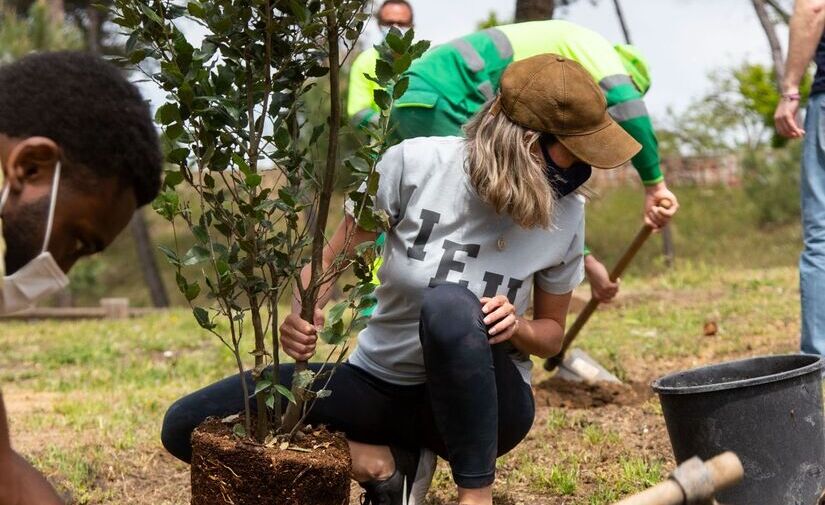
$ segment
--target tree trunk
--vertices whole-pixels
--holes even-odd
[[[764,0],[751,0],[757,16],[767,37],[771,52],[774,69],[774,73],[778,89],[781,89],[784,78],[784,60],[780,43],[775,30],[775,27],[766,10]]]
[[[86,40],[87,49],[94,54],[101,54],[100,34],[103,20],[100,11],[92,5],[86,7],[85,12],[88,24],[86,34],[87,42]]]
[[[555,7],[555,0],[516,0],[515,22],[519,22],[534,21],[552,19]]]
[[[166,290],[164,284],[160,275],[158,266],[154,255],[150,237],[142,209],[137,209],[131,220],[130,227],[135,244],[140,267],[154,306],[157,307],[169,307],[169,302]]]
[[[323,273],[323,252],[326,242],[325,231],[329,215],[330,202],[333,194],[336,169],[338,164],[339,144],[339,135],[341,124],[340,70],[339,39],[339,25],[335,9],[330,9],[327,19],[327,33],[329,52],[330,112],[328,119],[329,130],[326,161],[326,165],[323,173],[322,186],[318,201],[318,210],[316,214],[316,227],[313,233],[311,252],[311,273],[309,283],[302,295],[301,317],[311,325],[314,321],[314,312],[320,289],[320,278]],[[292,392],[296,400],[294,404],[290,403],[284,416],[282,428],[293,436],[300,426],[304,411],[304,401],[301,396],[300,388],[295,385],[298,374],[307,369],[307,361],[296,361],[294,371]],[[334,3],[330,1],[330,6]]]

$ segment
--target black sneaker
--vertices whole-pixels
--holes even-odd
[[[420,451],[412,451],[391,446],[389,447],[395,462],[395,471],[389,478],[381,481],[371,480],[360,484],[365,491],[362,497],[362,505],[407,505],[412,486],[415,479],[419,461]]]

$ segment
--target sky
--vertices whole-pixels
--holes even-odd
[[[653,119],[664,118],[669,107],[677,112],[685,109],[693,99],[701,97],[709,88],[708,72],[737,66],[745,62],[770,64],[769,46],[749,0],[622,0],[622,6],[633,42],[647,57],[652,71],[652,87],[645,99]],[[415,10],[416,39],[429,39],[436,45],[475,31],[479,22],[495,11],[500,21],[513,19],[515,0],[410,0]],[[589,27],[614,42],[624,42],[616,16],[612,0],[577,0],[573,5],[558,9],[555,18],[568,20]],[[163,93],[149,84],[142,84],[155,108],[163,103]],[[373,21],[366,31],[366,38],[374,43],[381,37]],[[195,43],[202,35],[197,27],[189,27],[185,32],[190,41]],[[782,27],[777,32],[784,49],[787,44],[787,30]],[[382,0],[374,0],[377,6]]]

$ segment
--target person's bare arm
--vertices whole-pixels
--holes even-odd
[[[337,258],[350,259],[355,256],[355,248],[364,242],[373,241],[378,237],[378,233],[365,230],[356,225],[354,218],[347,214],[344,218],[327,244],[323,252],[322,271],[328,270]],[[317,307],[325,306],[331,294],[336,278],[331,278],[320,287]],[[309,284],[311,273],[311,265],[307,263],[301,272],[301,282],[304,287]],[[295,289],[293,300],[293,310],[297,306],[300,313],[300,300]]]
[[[280,328],[281,343],[285,352],[294,359],[306,361],[314,355],[317,338],[317,329],[323,325],[324,319],[321,309],[326,305],[332,292],[332,288],[337,278],[330,277],[320,288],[312,325],[300,317],[301,305],[297,289],[293,292],[292,313],[287,315]],[[328,270],[335,260],[340,257],[352,258],[358,245],[377,238],[378,233],[367,231],[359,227],[351,216],[346,215],[325,248],[323,255],[323,270]],[[308,286],[311,274],[309,263],[301,271],[301,282],[303,286]]]
[[[0,505],[63,505],[62,500],[44,477],[18,454],[13,451],[11,447],[8,426],[2,394],[0,392]]]
[[[789,22],[789,43],[788,52],[781,92],[787,97],[799,93],[799,86],[807,68],[813,56],[825,26],[825,0],[796,0],[793,13]],[[799,107],[799,100],[795,98],[782,98],[779,103],[774,115],[775,125],[778,133],[786,137],[796,138],[804,135],[804,131],[797,122],[797,115]]]

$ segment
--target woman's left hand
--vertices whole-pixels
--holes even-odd
[[[504,295],[498,295],[492,298],[484,297],[480,299],[482,306],[482,311],[485,315],[483,321],[487,326],[494,325],[487,331],[490,336],[489,342],[491,345],[506,341],[514,335],[518,328],[519,322],[515,312],[515,308]]]

